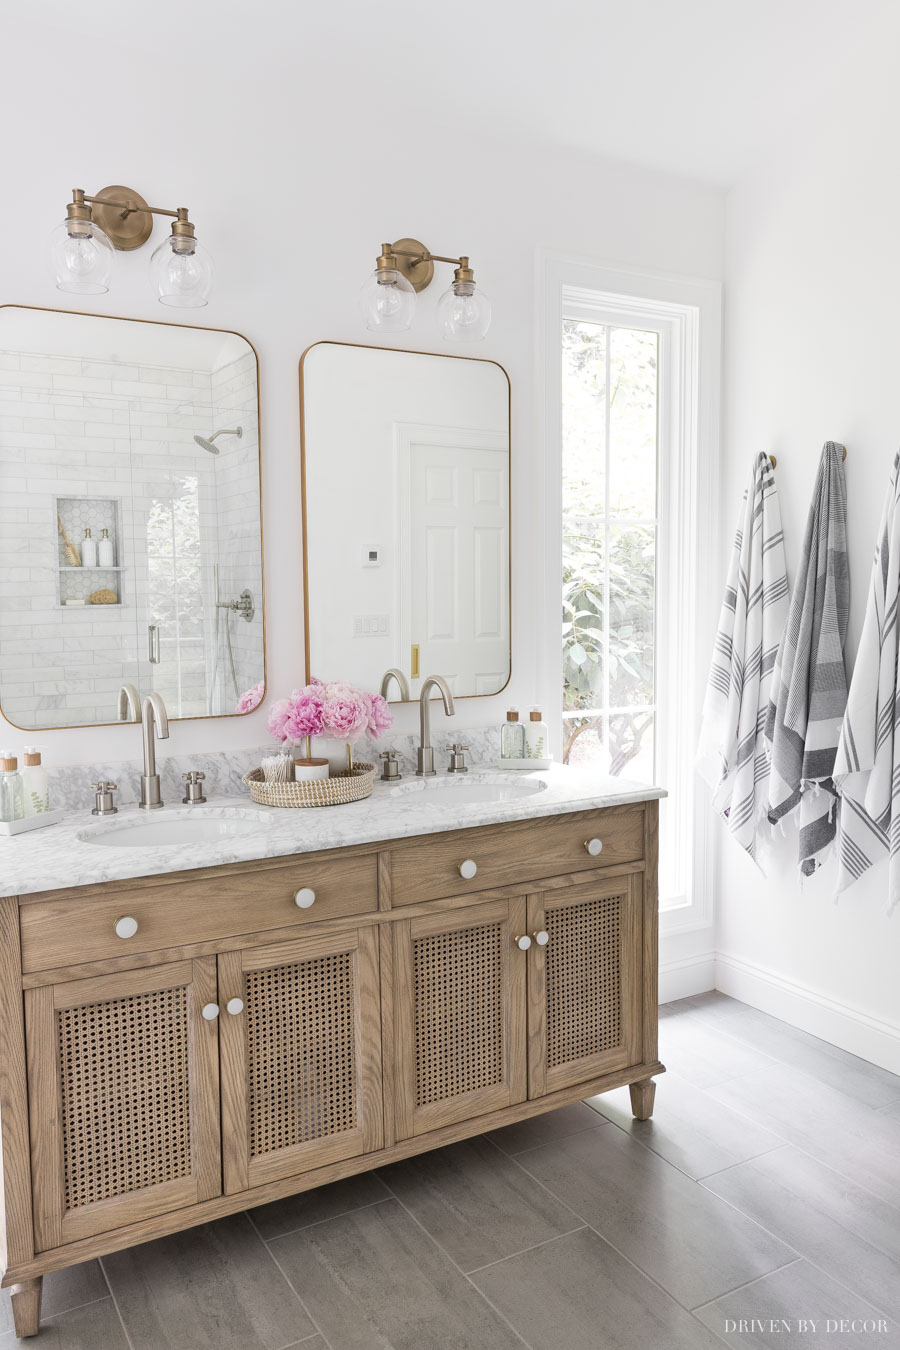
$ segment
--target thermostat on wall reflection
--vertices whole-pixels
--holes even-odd
[[[382,551],[379,545],[363,546],[361,558],[361,565],[365,567],[379,567],[382,563]]]

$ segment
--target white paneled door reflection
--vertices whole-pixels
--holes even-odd
[[[494,694],[506,683],[509,659],[508,601],[509,579],[508,489],[508,454],[506,439],[470,431],[458,436],[445,432],[444,443],[438,443],[433,431],[426,441],[409,438],[409,507],[401,526],[403,551],[408,558],[408,604],[403,619],[405,650],[418,645],[419,677],[440,672],[455,692]]]

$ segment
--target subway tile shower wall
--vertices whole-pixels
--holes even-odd
[[[0,504],[0,632],[5,664],[0,695],[5,716],[16,725],[49,727],[115,721],[117,692],[123,680],[132,682],[144,693],[158,688],[175,717],[233,711],[238,694],[260,679],[262,588],[258,535],[258,476],[253,472],[254,501],[246,500],[247,467],[258,459],[255,360],[249,353],[213,372],[37,355],[0,353],[0,465],[4,487]],[[96,572],[96,587],[116,590],[119,605],[64,606],[56,518],[58,498],[82,499],[79,521],[95,499],[113,500],[121,537],[114,539],[118,573]],[[232,679],[221,611],[217,661],[213,562],[220,561],[220,595],[227,600],[250,588],[258,610],[252,623],[231,617],[235,673]],[[162,661],[150,671],[147,627],[159,606],[178,588],[194,591],[182,621],[170,625]],[[175,504],[192,513],[199,530],[199,557],[181,557],[174,541],[166,539],[165,520]],[[193,436],[239,423],[244,437],[221,439],[219,456],[208,455],[194,443]],[[84,530],[71,542],[80,550]],[[70,581],[68,593],[83,592]]]

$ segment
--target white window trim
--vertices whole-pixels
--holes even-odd
[[[543,446],[540,534],[544,561],[539,630],[551,636],[540,644],[538,680],[554,747],[559,752],[561,736],[559,625],[562,542],[562,475],[560,334],[564,307],[568,313],[580,290],[594,306],[600,296],[605,310],[616,313],[625,324],[662,320],[687,379],[678,381],[679,387],[692,383],[698,392],[692,405],[659,412],[675,419],[674,434],[680,441],[683,491],[679,513],[690,522],[689,538],[674,552],[688,591],[688,620],[681,643],[672,636],[666,644],[671,660],[679,662],[683,686],[693,691],[691,715],[683,720],[680,752],[692,763],[707,668],[714,632],[716,602],[702,581],[713,575],[718,552],[718,455],[720,428],[722,289],[719,282],[636,269],[541,249],[537,253],[536,393],[539,431]],[[693,798],[686,817],[692,824],[691,882],[686,903],[659,914],[664,955],[683,964],[697,941],[679,937],[713,928],[713,841],[710,814],[696,792],[696,776],[692,772],[682,780]],[[680,485],[665,482],[661,465],[660,501]]]

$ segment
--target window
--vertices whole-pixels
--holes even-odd
[[[560,759],[602,774],[661,785],[669,794],[660,807],[660,900],[663,933],[709,927],[712,905],[707,814],[694,812],[694,757],[705,664],[712,636],[699,582],[715,556],[715,450],[717,439],[721,296],[718,284],[656,275],[561,258],[548,252],[541,255],[546,473],[544,490],[547,560],[544,589],[546,624],[562,622],[561,646],[548,644],[540,657],[545,704],[555,710],[554,729]]]

